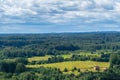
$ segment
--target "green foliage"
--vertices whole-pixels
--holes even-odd
[[[13,76],[12,79],[15,80],[35,80],[36,76],[34,73],[28,72],[23,72],[25,73],[21,73],[21,74],[17,76]]]
[[[66,50],[71,51],[78,50],[80,48],[77,46],[75,46],[71,44],[72,45],[66,44],[68,45],[59,45],[55,47],[56,50],[60,50],[65,51]]]
[[[58,62],[63,62],[64,60],[64,58],[60,56],[56,57],[58,56],[53,56],[55,57],[48,58],[48,59],[47,63],[51,63]]]
[[[0,71],[3,72],[8,72],[12,73],[15,72],[16,64],[17,63],[11,62],[0,62]]]
[[[22,63],[17,63],[15,71],[17,73],[21,73],[27,70],[26,69],[26,68],[24,64]]]
[[[26,69],[25,65],[21,63],[11,62],[7,62],[4,61],[0,62],[0,70],[1,72],[12,73],[16,73],[14,72],[20,73],[25,71]]]
[[[120,65],[120,54],[118,53],[113,53],[115,54],[111,54],[110,59],[110,67],[114,67],[116,65]]]
[[[120,79],[119,75],[120,77],[120,66],[114,66],[114,68],[111,68],[106,71],[102,72],[88,72],[90,71],[86,72],[80,72],[80,74],[76,75],[72,74],[74,73],[68,74],[63,74],[59,69],[55,68],[51,68],[47,67],[48,68],[42,67],[34,69],[29,69],[29,72],[25,72],[15,75],[16,74],[11,75],[13,74],[5,74],[5,76],[3,80],[119,80]],[[11,78],[12,76],[12,79]]]
[[[7,58],[26,57],[26,58],[35,56],[44,57],[46,56],[44,55],[51,55],[45,59],[38,61],[34,60],[29,60],[30,64],[36,64],[34,65],[29,65],[27,60],[23,58],[19,58],[14,61],[9,61],[5,60],[0,62],[0,80],[120,80],[120,52],[114,53],[120,49],[120,32],[113,32],[109,33],[105,32],[99,32],[97,33],[73,33],[53,34],[26,34],[19,35],[15,34],[7,35],[9,34],[4,35],[0,35],[0,60]],[[93,57],[90,55],[83,54],[78,55],[74,54],[74,52],[82,50],[82,51],[86,51],[91,52],[92,55],[94,55],[96,51],[104,50],[108,50],[109,49],[114,52],[110,52],[112,56],[110,56],[109,52],[98,52],[100,53],[97,57],[95,56]],[[95,72],[93,71],[93,67],[97,65],[101,68],[107,67],[108,68],[109,66],[109,56],[110,58],[110,68],[106,70],[105,71]],[[58,56],[58,55],[62,55],[67,53],[71,53],[71,54],[67,59],[62,56]],[[68,74],[71,70],[73,71],[72,73]],[[93,62],[95,61],[103,61],[101,62]],[[78,72],[77,76],[74,72]],[[27,67],[28,67],[26,70],[25,63]],[[56,62],[60,62],[62,63],[54,63]],[[52,63],[50,64],[44,64],[46,63]],[[87,60],[92,60],[90,61],[85,61]],[[67,62],[63,62],[64,61],[69,61]],[[40,67],[43,66],[45,67]]]
[[[4,76],[4,78],[11,78],[13,76],[12,73],[6,73]]]
[[[64,72],[68,72],[68,69],[66,68],[65,67]]]
[[[51,55],[55,55],[62,54],[77,50],[85,50],[93,52],[97,50],[103,50],[110,49],[115,51],[119,49],[120,49],[120,43],[119,45],[120,36],[119,32],[111,33],[103,32],[99,33],[100,32],[96,33],[75,33],[53,34],[28,34],[18,35],[14,34],[8,35],[0,35],[0,50],[1,48],[0,54],[1,58],[10,57],[10,58],[17,57],[25,57],[40,56]]]
[[[78,72],[80,72],[80,68],[78,68]]]
[[[14,61],[17,63],[21,63],[26,64],[28,63],[28,60],[24,58],[18,58]]]

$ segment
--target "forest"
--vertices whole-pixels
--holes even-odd
[[[0,34],[0,80],[120,80],[120,32],[84,32],[82,33],[54,33],[34,34]],[[56,66],[60,63],[64,63],[59,66],[64,66],[68,63],[71,67],[67,66],[62,68],[63,67],[55,67],[56,64]],[[82,61],[83,63],[88,62],[88,64],[83,67],[78,65],[75,65],[75,63],[78,63],[82,65]],[[94,70],[93,68],[98,65],[98,69]],[[94,66],[89,64],[91,64],[91,63],[95,64]],[[49,64],[54,66],[48,66]]]

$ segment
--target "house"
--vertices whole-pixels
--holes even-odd
[[[100,70],[100,67],[98,66],[94,66],[93,69],[96,70]]]

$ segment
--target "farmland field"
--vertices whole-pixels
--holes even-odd
[[[28,58],[28,60],[29,62],[36,61],[46,60],[52,56],[46,55],[46,56],[40,57],[34,57]]]
[[[61,72],[62,71],[65,69],[63,68],[67,68],[70,72],[74,67],[79,68],[82,70],[80,71],[90,70],[88,71],[93,71],[93,67],[95,66],[99,66],[101,69],[101,70],[106,67],[108,68],[109,67],[109,63],[107,62],[101,62],[87,61],[69,61],[71,62],[67,62],[53,63],[49,64],[35,65],[27,65],[27,67],[32,68],[39,68],[41,66],[47,67],[51,67],[60,68]]]

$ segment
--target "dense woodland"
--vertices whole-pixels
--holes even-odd
[[[0,34],[0,76],[1,80],[120,80],[120,50],[119,52],[120,46],[120,32],[94,32],[88,33],[90,32],[86,33],[61,33],[41,34]],[[31,64],[46,64],[59,62],[70,61],[86,61],[84,60],[97,61],[106,62],[110,62],[110,68],[102,72],[96,71],[98,72],[87,71],[83,72],[75,67],[72,71],[76,71],[79,72],[79,75],[71,74],[65,74],[63,73],[68,71],[66,67],[64,70],[64,72],[60,71],[60,69],[56,68],[50,68],[52,67],[47,68],[43,67],[37,68],[28,68],[24,65]],[[75,53],[73,52],[78,50],[79,51],[88,51],[92,53],[93,55],[96,50],[110,50],[114,51],[109,54],[101,53],[100,54],[101,56],[96,58],[92,58],[87,56],[82,56],[74,54]],[[46,55],[50,55],[54,56],[47,59],[49,60],[45,60],[37,62],[28,62],[27,58],[29,57],[38,56],[44,56]],[[69,52],[73,53],[73,55],[69,58],[65,59],[60,55],[71,53]],[[14,61],[6,61],[4,60],[9,58],[10,59],[14,59]]]
[[[0,53],[1,57],[26,57],[39,56],[43,56],[47,54],[50,55],[54,55],[63,54],[72,51],[79,50],[83,50],[92,51],[90,52],[97,50],[105,50],[107,49],[116,50],[120,49],[120,33],[118,32],[96,32],[92,33],[65,33],[43,34],[6,34],[0,35]]]

